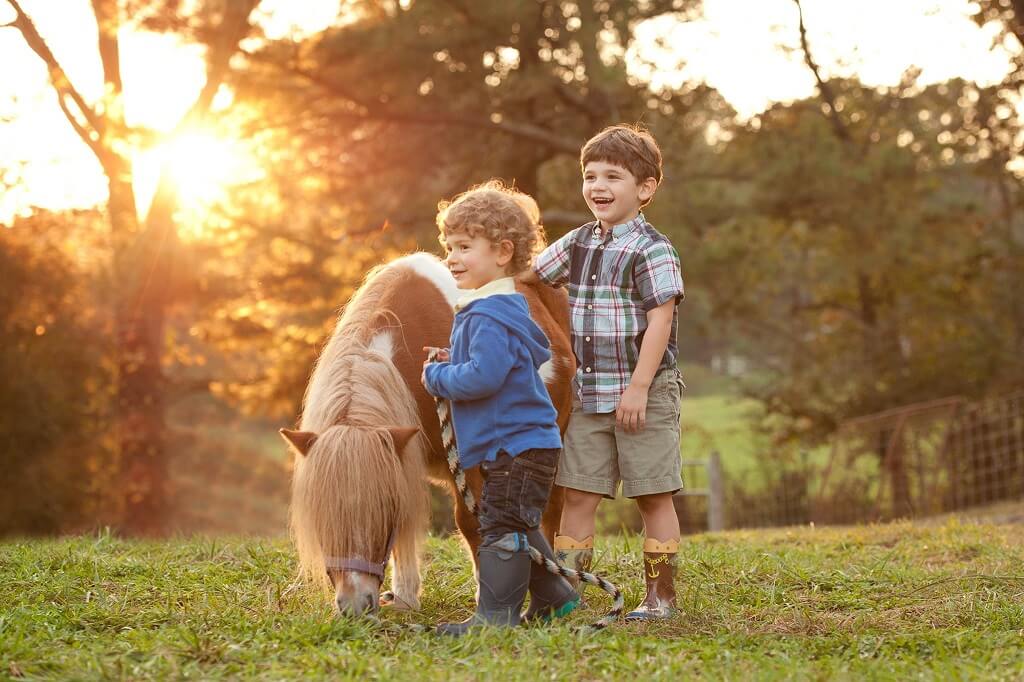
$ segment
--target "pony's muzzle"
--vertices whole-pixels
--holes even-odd
[[[348,617],[357,617],[365,615],[374,615],[379,609],[379,598],[376,593],[370,594],[363,593],[356,595],[350,595],[338,596],[336,599],[336,604],[339,614]]]
[[[336,583],[335,598],[335,603],[339,613],[346,616],[355,617],[366,615],[374,615],[379,609],[379,596],[380,584],[377,577],[357,572],[346,571],[341,573]]]

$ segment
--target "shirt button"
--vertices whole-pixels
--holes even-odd
[[[596,274],[592,274],[591,279],[592,280],[596,280]]]
[[[585,341],[589,342],[591,339],[591,337],[590,336],[586,336],[585,339]]]
[[[592,371],[591,368],[592,367],[586,367],[585,371],[588,373],[590,373]]]
[[[600,245],[598,248],[600,249],[598,250],[602,250],[604,249],[604,245]]]
[[[588,304],[587,308],[589,309],[587,310],[592,310],[594,305]]]

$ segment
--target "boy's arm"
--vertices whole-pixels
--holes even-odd
[[[623,392],[616,413],[617,423],[628,431],[638,431],[644,428],[648,390],[665,352],[672,330],[674,307],[684,297],[684,291],[678,255],[669,241],[665,240],[656,242],[641,252],[634,266],[634,282],[643,299],[648,325],[644,335],[637,364],[632,374],[629,387]]]
[[[648,325],[642,341],[637,364],[632,374],[629,385],[622,395],[616,413],[616,420],[618,425],[628,431],[640,431],[645,427],[648,391],[666,350],[670,336],[676,301],[672,299],[646,312]]]
[[[515,360],[509,346],[509,338],[505,329],[496,323],[474,320],[470,330],[469,361],[462,363],[435,363],[427,365],[424,370],[425,386],[432,395],[450,400],[465,401],[482,399],[494,394],[501,388]]]
[[[535,259],[532,268],[516,277],[527,284],[542,282],[554,286],[560,286],[566,284],[569,278],[571,245],[575,234],[575,230],[568,233],[544,249]]]

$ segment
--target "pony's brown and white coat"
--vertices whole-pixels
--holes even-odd
[[[317,363],[305,395],[300,431],[309,437],[305,456],[297,457],[292,489],[292,529],[304,575],[314,578],[325,577],[324,561],[327,556],[349,556],[380,562],[390,533],[394,530],[393,587],[398,603],[417,608],[420,583],[417,549],[429,515],[426,481],[428,477],[455,489],[446,465],[433,400],[419,382],[425,346],[447,347],[458,290],[445,265],[429,254],[411,254],[372,271],[346,307]],[[570,407],[570,382],[575,367],[568,340],[568,307],[564,293],[544,287],[520,287],[535,319],[551,340],[553,360],[541,370],[559,414],[559,423],[564,431]],[[372,588],[375,601],[378,585],[366,575],[347,573],[332,576],[339,608],[355,600],[364,605]],[[473,554],[479,542],[476,520],[456,495],[456,521]],[[546,532],[553,533],[561,508],[560,490],[553,496],[544,520]],[[421,434],[396,450],[393,429],[420,427]],[[478,497],[481,481],[477,471],[469,471],[469,484]],[[299,451],[293,431],[288,438]]]

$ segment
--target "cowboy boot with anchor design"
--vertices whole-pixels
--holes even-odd
[[[583,572],[590,572],[593,554],[594,539],[592,534],[581,540],[577,540],[571,536],[556,534],[554,542],[554,549],[558,563],[568,568]],[[581,583],[578,579],[566,578],[570,584],[582,598],[586,583]]]
[[[671,617],[676,611],[676,595],[674,583],[675,562],[679,546],[679,540],[669,540],[663,543],[648,537],[644,543],[644,572],[647,591],[644,599],[638,607],[626,615],[626,621],[661,620]]]

